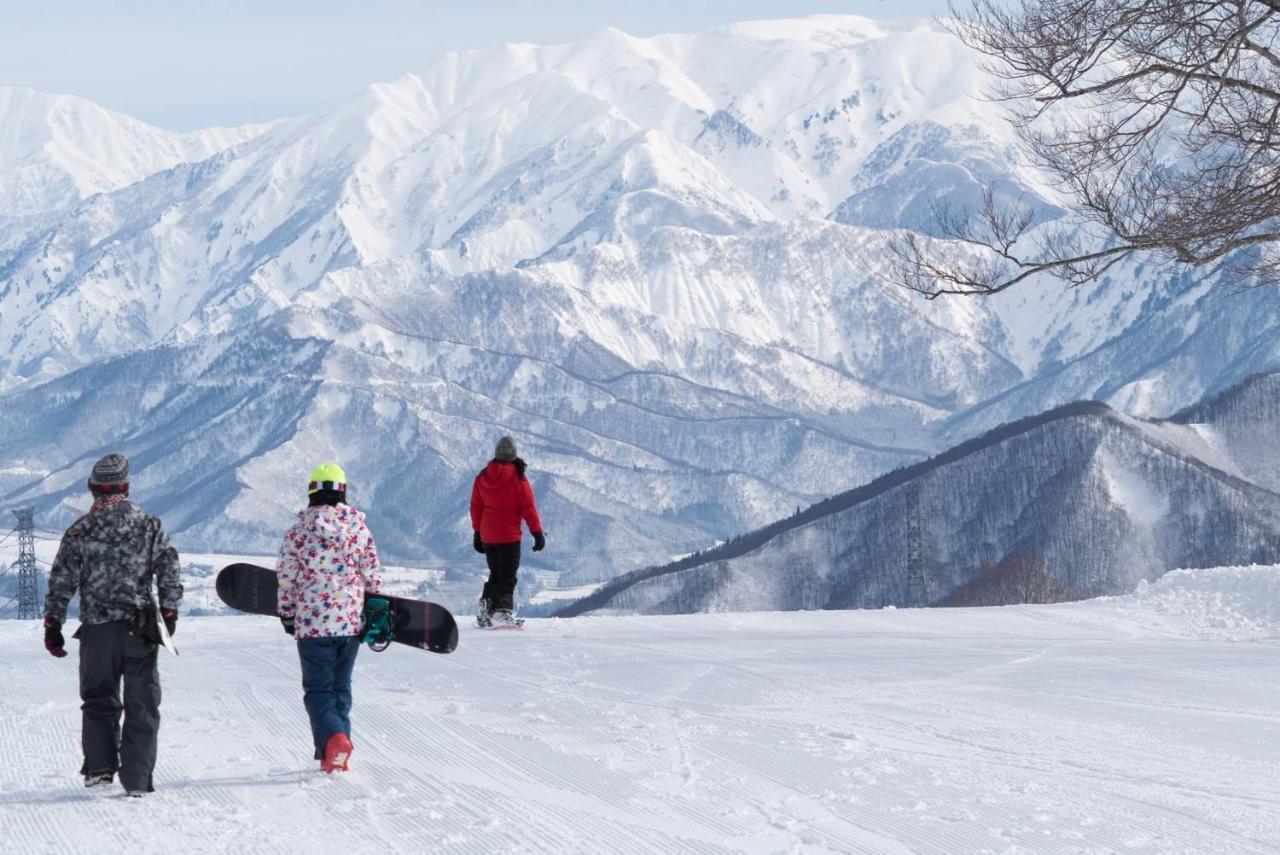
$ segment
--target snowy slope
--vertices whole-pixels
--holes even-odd
[[[1253,378],[1238,388],[1227,391],[1205,402],[1175,415],[1171,421],[1184,426],[1209,450],[1200,454],[1207,458],[1214,456],[1230,462],[1241,476],[1275,491],[1280,491],[1280,458],[1265,426],[1280,424],[1280,374],[1265,374]]]
[[[1280,703],[1280,615],[1274,598],[1280,567],[1177,573],[1135,596],[1063,606],[531,621],[523,635],[463,631],[459,650],[445,658],[398,647],[381,654],[362,653],[357,665],[353,772],[328,780],[313,770],[294,651],[273,620],[190,616],[179,623],[180,659],[161,659],[164,700],[156,794],[142,804],[80,787],[74,661],[45,656],[36,624],[0,621],[0,662],[10,688],[0,699],[7,760],[0,768],[0,826],[9,852],[183,851],[187,852],[386,851],[607,853],[734,852],[868,853],[1053,852],[1269,853],[1280,847],[1280,745],[1274,738],[1274,711]]]
[[[20,248],[4,275],[17,289],[6,301],[17,312],[0,331],[17,337],[1,364],[14,367],[53,355],[66,366],[271,311],[337,268],[361,269],[391,259],[413,260],[399,269],[404,284],[564,258],[604,245],[611,248],[552,276],[570,287],[590,286],[591,300],[606,307],[649,280],[639,304],[658,319],[674,318],[692,309],[699,328],[722,326],[771,339],[796,330],[759,328],[766,302],[740,297],[722,283],[700,283],[693,269],[671,277],[647,270],[642,249],[655,234],[681,227],[708,236],[742,234],[775,219],[798,220],[816,229],[865,166],[880,180],[897,169],[874,146],[920,117],[999,128],[992,106],[971,98],[973,62],[955,40],[925,25],[885,29],[864,19],[818,18],[785,26],[780,40],[766,27],[746,26],[697,35],[635,39],[610,29],[573,46],[516,46],[447,57],[422,75],[373,86],[359,98],[317,116],[277,123],[248,144],[200,165],[153,177],[71,215],[54,230]],[[639,255],[624,282],[593,282],[595,268]],[[741,303],[758,319],[753,325],[726,311]],[[100,291],[118,298],[117,309],[93,298]],[[779,187],[755,188],[762,176],[776,176]],[[96,329],[87,337],[82,322],[92,313]],[[767,169],[753,159],[758,151],[769,151]],[[807,194],[817,199],[798,206],[787,201]]]
[[[179,164],[200,161],[260,133],[262,126],[206,130],[192,133],[178,133],[161,130],[71,95],[54,96],[27,89],[0,86],[0,221],[7,225],[0,243],[0,251],[13,245],[15,224],[34,221],[72,206],[92,195],[116,190]]]

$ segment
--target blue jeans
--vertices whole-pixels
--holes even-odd
[[[297,643],[300,658],[305,707],[309,716],[315,748],[315,759],[322,759],[325,743],[332,734],[341,732],[350,736],[350,723],[349,716],[352,704],[351,679],[360,640],[355,636],[299,639]]]

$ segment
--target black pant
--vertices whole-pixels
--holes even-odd
[[[490,573],[483,589],[482,597],[490,602],[490,610],[513,610],[514,593],[517,583],[517,573],[520,563],[521,543],[517,541],[512,543],[494,544],[485,544],[485,554]]]
[[[84,760],[81,774],[119,772],[121,782],[127,790],[152,792],[152,772],[156,761],[161,693],[157,667],[157,646],[145,642],[132,633],[130,621],[116,621],[102,624],[83,624],[77,634],[80,641],[80,693],[82,701],[82,744]],[[122,677],[124,685],[123,704],[119,693]],[[124,716],[123,734],[121,730],[121,712]]]

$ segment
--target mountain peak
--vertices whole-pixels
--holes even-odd
[[[249,125],[238,128],[217,128],[183,134],[160,129],[76,96],[50,94],[18,87],[0,87],[0,219],[32,216],[74,204],[91,195],[119,189],[179,163],[196,162],[261,133],[266,125]]]
[[[719,31],[729,35],[761,41],[783,41],[814,42],[830,45],[846,46],[879,38],[903,26],[854,15],[826,14],[784,19],[769,19],[739,22],[722,27]]]

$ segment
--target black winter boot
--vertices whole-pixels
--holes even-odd
[[[114,778],[114,772],[110,771],[102,771],[98,772],[89,772],[84,775],[84,786],[87,788],[96,786],[102,784],[109,784],[113,782]]]

